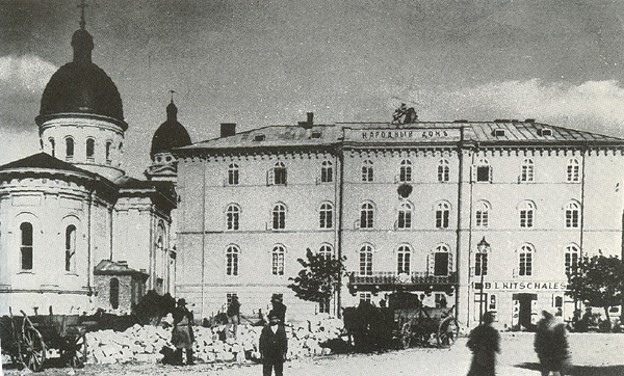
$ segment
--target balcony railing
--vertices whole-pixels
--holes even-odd
[[[434,275],[428,272],[421,272],[403,273],[399,274],[395,272],[376,272],[371,275],[360,275],[356,272],[349,273],[349,284],[352,285],[432,285],[451,285],[457,283],[457,273],[450,273],[444,276]]]

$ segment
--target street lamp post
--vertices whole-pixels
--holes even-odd
[[[481,259],[480,262],[480,293],[479,300],[480,304],[479,311],[479,324],[481,325],[483,321],[483,305],[486,303],[483,298],[484,284],[485,259],[484,255],[486,255],[490,250],[490,244],[486,240],[484,235],[481,241],[477,244],[477,248]]]

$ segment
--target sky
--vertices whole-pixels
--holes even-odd
[[[275,124],[295,124],[306,119],[305,112],[314,111],[316,124],[357,121],[390,121],[393,110],[404,102],[417,109],[420,121],[519,119],[533,118],[554,125],[624,137],[624,1],[590,0],[435,0],[132,0],[87,0],[86,27],[94,39],[93,62],[105,70],[119,88],[129,129],[126,133],[126,172],[138,178],[148,165],[152,134],[166,118],[165,106],[170,102],[170,91],[174,89],[179,121],[187,128],[193,142],[218,137],[220,123],[237,123],[237,132]],[[0,0],[0,165],[39,152],[38,132],[34,119],[38,115],[42,92],[50,77],[60,66],[72,60],[71,36],[79,26],[79,0]]]

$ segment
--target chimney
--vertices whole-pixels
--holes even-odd
[[[221,123],[220,133],[220,137],[227,137],[232,136],[236,134],[236,123]]]
[[[308,129],[313,127],[313,121],[314,113],[312,112],[307,112],[307,119],[306,128],[308,128]]]

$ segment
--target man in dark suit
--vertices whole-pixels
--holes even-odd
[[[260,338],[259,344],[263,367],[263,376],[271,376],[272,369],[275,369],[275,376],[283,376],[283,363],[284,363],[288,347],[286,333],[284,327],[281,323],[277,313],[273,311],[268,314],[269,320],[269,324],[263,328]]]
[[[285,317],[287,308],[283,303],[283,298],[281,294],[273,294],[271,300],[272,307],[272,311],[276,314],[282,324],[285,325]]]

